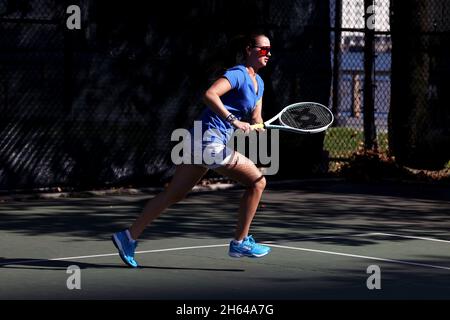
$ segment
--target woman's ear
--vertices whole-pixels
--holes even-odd
[[[251,50],[250,46],[246,46],[245,50],[247,55],[247,57],[251,54]]]

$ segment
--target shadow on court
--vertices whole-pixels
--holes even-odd
[[[250,231],[257,240],[276,244],[270,255],[261,259],[232,259],[227,256],[227,244],[233,235],[239,199],[243,190],[239,189],[192,193],[184,200],[167,211],[144,232],[139,244],[137,258],[142,267],[136,270],[124,267],[110,241],[111,233],[129,226],[151,196],[111,196],[84,198],[68,198],[3,203],[0,209],[1,251],[0,266],[2,287],[0,297],[4,299],[40,298],[47,299],[95,299],[99,298],[124,299],[337,299],[345,298],[360,299],[450,298],[450,231],[450,194],[446,188],[429,185],[371,185],[324,182],[289,182],[269,185]],[[68,276],[65,270],[72,265],[77,265],[83,273],[84,289],[76,294],[63,286]],[[371,263],[382,267],[383,290],[373,291],[367,289],[366,282],[369,275],[366,270]],[[34,284],[27,289],[19,284],[25,282]]]
[[[253,224],[253,229],[266,240],[276,241],[299,240],[305,237],[305,230],[308,237],[323,236],[328,232],[335,235],[337,225],[344,223],[350,233],[373,231],[375,226],[378,231],[391,232],[420,225],[424,232],[430,231],[434,235],[447,235],[450,221],[450,193],[448,189],[431,186],[391,186],[381,185],[375,186],[338,183],[329,184],[325,183],[288,183],[269,187],[266,191]],[[25,202],[3,203],[0,209],[0,230],[26,235],[60,234],[102,241],[108,240],[113,232],[126,227],[136,218],[145,204],[153,195],[147,196],[119,196],[79,199],[33,200]],[[229,238],[233,233],[239,200],[243,190],[191,193],[185,200],[166,211],[143,235],[143,239],[157,239],[182,237],[219,238]],[[342,239],[338,242],[350,245],[367,244],[367,240]],[[324,242],[335,241],[324,238]],[[271,232],[265,232],[268,227]]]
[[[49,270],[62,270],[66,271],[68,267],[76,265],[80,269],[112,269],[121,268],[128,269],[128,267],[124,265],[110,264],[102,264],[88,263],[77,261],[70,261],[66,260],[62,261],[33,259],[4,259],[0,258],[0,268],[11,269],[33,269],[40,270],[44,269]],[[209,268],[188,268],[168,266],[147,266],[140,266],[139,269],[175,270],[205,271],[232,272],[243,272],[243,269],[231,269]]]

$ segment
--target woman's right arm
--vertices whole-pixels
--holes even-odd
[[[224,120],[230,113],[225,107],[221,101],[220,97],[232,89],[232,88],[228,80],[224,78],[218,78],[205,93],[203,99],[205,103],[212,111],[218,115]],[[246,132],[250,131],[250,124],[236,120],[232,122],[233,126]]]

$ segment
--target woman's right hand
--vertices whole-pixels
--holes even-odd
[[[253,130],[250,124],[251,123],[246,122],[238,121],[240,120],[236,120],[231,124],[237,129],[243,130],[246,134]]]

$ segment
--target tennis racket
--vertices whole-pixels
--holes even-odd
[[[321,104],[313,102],[301,102],[289,105],[271,119],[263,123],[255,124],[251,126],[254,129],[262,128],[269,129],[276,129],[299,133],[306,134],[318,133],[324,131],[332,124],[334,117],[332,113],[328,108]],[[277,120],[279,120],[280,124],[271,124]]]

